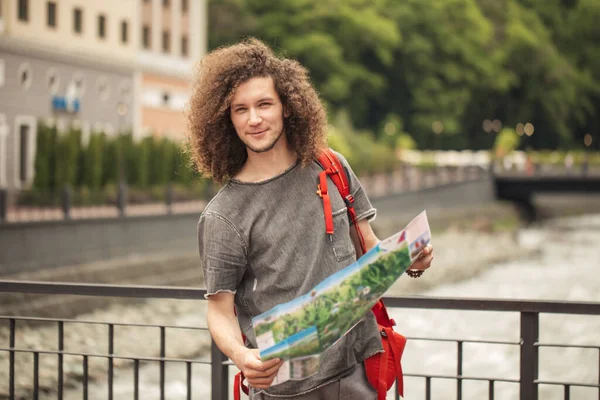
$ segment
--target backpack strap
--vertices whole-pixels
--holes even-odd
[[[346,205],[349,218],[354,226],[358,235],[361,249],[363,253],[366,253],[366,247],[363,236],[358,226],[356,219],[356,212],[354,208],[354,199],[350,191],[349,180],[343,165],[333,150],[328,148],[324,150],[317,159],[323,170],[319,175],[319,181],[317,193],[323,200],[324,206],[324,215],[327,234],[333,235],[334,231],[331,202],[328,190],[327,181],[328,175],[336,186]]]
[[[249,395],[249,388],[248,386],[244,384],[245,377],[243,373],[242,372],[238,372],[235,376],[234,381],[234,400],[241,400],[241,391],[247,395]]]

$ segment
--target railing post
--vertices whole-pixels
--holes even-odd
[[[71,217],[72,197],[72,193],[71,189],[69,185],[65,185],[63,188],[62,196],[61,201],[61,207],[63,212],[64,218],[65,219],[70,219]]]
[[[7,190],[5,189],[0,189],[0,223],[6,222],[7,212]]]
[[[581,166],[581,172],[582,176],[588,176],[589,170],[589,161],[587,153],[586,152],[585,157]]]
[[[124,218],[125,214],[126,207],[127,201],[127,186],[124,180],[119,181],[118,190],[117,205],[119,212],[119,216]]]
[[[228,366],[222,363],[228,360],[225,355],[219,349],[214,341],[211,341],[211,384],[212,388],[211,393],[211,400],[219,400],[228,399],[228,388],[229,384],[228,379]]]
[[[166,190],[166,195],[165,197],[167,209],[168,214],[172,214],[173,194],[173,189],[172,184],[170,181],[167,185]]]
[[[538,378],[538,371],[539,357],[537,343],[539,339],[539,314],[536,312],[521,312],[521,338],[520,361],[520,400],[538,400],[538,388],[535,382]]]

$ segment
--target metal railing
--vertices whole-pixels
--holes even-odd
[[[192,367],[196,364],[211,365],[211,400],[227,399],[231,389],[228,377],[231,364],[212,342],[209,361],[166,357],[166,329],[193,329],[206,332],[206,327],[190,327],[38,318],[11,316],[0,316],[1,320],[8,320],[10,329],[8,347],[0,348],[0,352],[9,352],[9,366],[8,399],[15,400],[15,353],[28,353],[33,355],[33,380],[31,384],[32,399],[39,399],[39,355],[55,355],[58,359],[58,377],[57,390],[59,399],[63,398],[64,382],[63,357],[68,356],[82,357],[83,372],[82,383],[82,399],[88,399],[88,363],[91,358],[105,358],[108,364],[107,390],[109,399],[113,399],[113,386],[115,375],[114,360],[125,359],[133,362],[134,386],[134,400],[139,398],[139,376],[140,362],[158,362],[160,367],[160,398],[165,400],[165,363],[184,363],[186,367],[186,399],[192,399]],[[520,314],[520,341],[504,341],[408,337],[412,340],[455,342],[457,346],[457,363],[455,375],[418,374],[405,371],[405,376],[425,379],[425,399],[432,399],[431,383],[435,379],[456,380],[456,399],[463,399],[463,381],[488,381],[488,399],[494,400],[495,382],[519,384],[520,400],[538,400],[538,385],[558,385],[563,387],[565,400],[570,399],[571,387],[597,388],[600,400],[600,375],[597,384],[538,380],[539,358],[539,349],[543,347],[560,347],[594,349],[598,351],[598,358],[600,366],[600,344],[586,345],[577,345],[566,343],[543,343],[539,341],[540,314],[600,315],[600,303],[528,301],[523,300],[458,299],[454,298],[393,297],[383,299],[389,308],[433,309],[450,310],[500,312],[514,312]],[[155,287],[9,281],[0,281],[0,292],[49,294],[54,295],[72,295],[200,300],[204,299],[205,290],[181,287]],[[463,346],[468,343],[479,343],[518,346],[520,350],[519,379],[510,379],[503,377],[488,377],[468,376],[463,374]],[[142,326],[158,329],[160,337],[160,355],[156,357],[127,356],[115,354],[114,339],[115,326]],[[104,354],[64,351],[64,323],[104,324],[108,329],[108,351]],[[58,348],[54,350],[20,348],[16,342],[17,321],[39,322],[56,324],[58,335]]]
[[[111,189],[92,191],[85,188],[73,188],[67,185],[56,191],[43,191],[36,189],[22,190],[18,192],[10,193],[5,189],[0,188],[0,223],[13,223],[37,221],[53,221],[57,220],[111,218],[144,215],[158,215],[189,212],[194,212],[202,209],[210,198],[215,194],[217,189],[215,185],[209,183],[196,187],[185,187],[168,184],[164,186],[144,189],[130,187],[124,182]]]

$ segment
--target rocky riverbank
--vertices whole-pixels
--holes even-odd
[[[527,257],[535,253],[535,247],[523,247],[517,243],[515,225],[510,218],[506,216],[502,219],[477,218],[466,224],[447,224],[442,232],[433,232],[434,257],[434,267],[418,279],[402,277],[386,295],[401,296],[415,294],[443,283],[458,281],[472,277],[495,263]],[[64,348],[66,353],[80,353],[104,355],[108,352],[108,323],[148,324],[194,328],[206,326],[205,319],[206,302],[200,301],[153,299],[137,303],[112,304],[107,308],[78,316],[76,320],[82,322],[69,322],[64,324]],[[114,329],[114,353],[120,356],[133,357],[158,357],[160,353],[160,328],[116,325]],[[166,357],[188,359],[205,355],[211,346],[207,330],[166,328]],[[58,328],[56,323],[32,326],[21,325],[17,321],[16,347],[20,349],[56,351],[58,347]],[[15,354],[15,382],[19,399],[30,399],[33,382],[33,354],[24,352]],[[39,388],[48,394],[56,391],[58,380],[58,357],[54,354],[41,354],[39,360]],[[64,379],[66,388],[74,388],[80,385],[83,377],[83,365],[81,356],[64,355]],[[108,372],[108,362],[106,358],[89,356],[89,377],[91,381],[106,381]],[[0,373],[0,399],[8,394],[8,368],[1,368]],[[9,348],[8,320],[0,329],[0,342],[3,348]],[[133,361],[125,359],[114,359],[115,369],[131,370]],[[4,351],[0,353],[0,365],[9,366],[9,353]],[[86,323],[82,321],[96,321],[93,323]]]

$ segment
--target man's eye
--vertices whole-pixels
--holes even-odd
[[[234,111],[237,113],[245,112],[246,110],[246,108],[238,108]]]
[[[258,107],[264,108],[268,107],[272,104],[268,103],[262,103],[258,105],[260,106]]]

